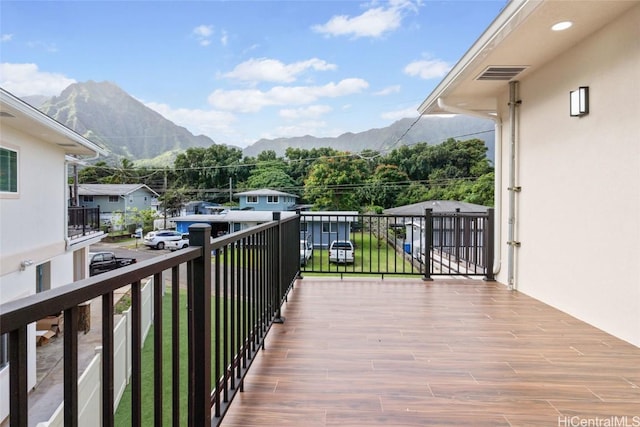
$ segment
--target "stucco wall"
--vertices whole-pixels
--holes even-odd
[[[0,250],[3,257],[24,253],[25,257],[37,260],[37,253],[34,249],[57,245],[64,251],[65,221],[66,216],[64,152],[53,144],[37,142],[23,134],[3,125],[2,134],[2,141],[19,146],[19,198],[0,199],[0,213],[2,217],[0,224]]]
[[[523,188],[517,199],[517,239],[522,243],[517,251],[516,285],[519,290],[640,347],[640,198],[640,42],[640,5],[520,82],[520,117],[517,184]],[[588,85],[590,92],[590,113],[582,118],[569,117],[569,91]],[[503,128],[503,190],[502,241],[507,242],[507,188],[510,126]],[[502,244],[502,267],[498,280],[507,283],[507,246]],[[502,118],[507,122],[506,111]]]

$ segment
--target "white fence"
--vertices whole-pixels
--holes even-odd
[[[101,368],[102,368],[101,347],[97,347],[95,356],[78,380],[78,421],[80,426],[100,426],[102,421]],[[121,318],[114,327],[114,408],[117,408],[131,376],[131,354],[129,350],[131,346],[131,313],[129,309],[123,313]],[[154,315],[153,310],[153,279],[151,278],[141,289],[142,304],[141,313],[142,340],[143,344],[153,322]],[[62,402],[48,421],[38,423],[36,427],[64,427],[64,404]]]

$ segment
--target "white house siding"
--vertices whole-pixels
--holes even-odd
[[[32,259],[37,262],[40,258],[40,250],[54,246],[57,253],[64,252],[65,218],[66,218],[64,152],[52,144],[40,143],[25,135],[3,125],[2,134],[2,141],[8,140],[14,145],[19,145],[19,197],[12,199],[0,198],[0,211],[2,218],[0,225],[0,251],[2,258],[16,256],[22,259]],[[19,260],[17,265],[2,265],[2,273],[15,270],[19,265]]]
[[[10,197],[0,196],[0,304],[35,293],[36,289],[36,265],[49,262],[50,267],[50,286],[53,288],[73,281],[73,252],[66,252],[66,187],[65,152],[54,144],[37,140],[12,127],[3,124],[0,143],[18,150],[19,195]],[[28,327],[28,388],[36,386],[35,333],[35,325]],[[0,421],[8,416],[9,389],[8,366],[0,372]],[[24,260],[32,260],[34,264],[21,271],[19,263]]]
[[[520,82],[520,121],[517,183],[523,190],[517,197],[517,240],[522,243],[517,250],[516,286],[518,290],[564,311],[635,345],[640,346],[640,183],[640,25],[640,5],[636,7],[566,52],[535,73]],[[502,136],[503,191],[502,230],[502,266],[497,279],[507,284],[507,196],[509,161],[510,127],[505,125]],[[569,117],[569,91],[589,85],[590,113],[582,118]],[[507,98],[507,93],[501,101],[505,110],[501,112],[504,123],[508,123]]]

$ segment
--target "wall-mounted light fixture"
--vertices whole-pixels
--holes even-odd
[[[20,266],[20,270],[23,271],[27,268],[26,267],[30,266],[34,264],[34,261],[30,259],[25,260],[21,261]]]
[[[585,87],[580,87],[576,90],[570,92],[570,117],[580,117],[589,114],[589,87],[583,86]]]

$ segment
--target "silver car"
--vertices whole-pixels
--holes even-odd
[[[176,241],[182,238],[183,234],[177,231],[171,230],[158,230],[146,234],[143,240],[143,244],[151,248],[160,249],[164,249],[166,242],[171,241]]]

